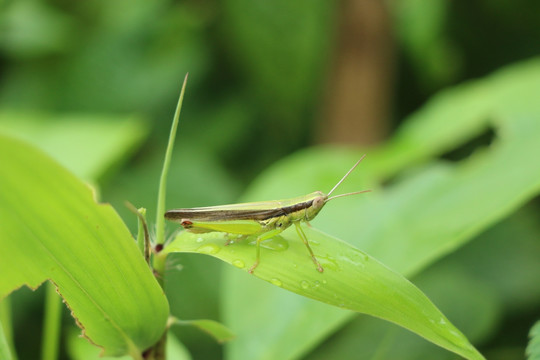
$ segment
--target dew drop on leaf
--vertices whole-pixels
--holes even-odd
[[[197,252],[205,254],[215,254],[219,252],[220,251],[220,247],[214,244],[207,244],[203,245],[197,249]]]

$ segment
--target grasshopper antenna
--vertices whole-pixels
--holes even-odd
[[[331,190],[327,195],[328,196],[330,196],[335,189],[344,181],[355,168],[359,165],[361,161],[365,158],[366,154],[364,154],[356,163],[342,178]],[[355,192],[357,193],[352,193],[340,195],[332,197],[333,198],[360,193],[361,192]],[[365,191],[360,191],[363,192],[367,192]],[[326,200],[330,200],[330,198]]]
[[[348,193],[338,195],[327,198],[325,202],[327,202],[331,200],[336,198],[343,197],[351,195],[359,194],[362,193],[371,192],[371,190],[362,190],[364,191],[360,191]]]

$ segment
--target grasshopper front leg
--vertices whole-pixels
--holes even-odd
[[[316,258],[308,242],[307,238],[305,234],[301,228],[301,226],[299,222],[295,222],[295,226],[298,234],[300,238],[301,238],[308,250],[310,254],[313,261],[317,267],[317,270],[322,273],[324,270],[319,262]]]
[[[283,229],[281,228],[276,228],[274,229],[269,231],[258,236],[258,237],[256,241],[256,260],[254,264],[252,265],[248,271],[251,275],[253,272],[260,262],[260,245],[262,241],[269,239],[277,235],[283,231]]]

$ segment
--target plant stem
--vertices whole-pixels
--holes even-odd
[[[186,86],[187,82],[188,74],[186,74],[182,87],[171,128],[159,185],[156,219],[156,245],[162,246],[164,242],[165,221],[164,216],[165,212],[166,182],[169,169],[180,115]],[[158,251],[153,258],[153,267],[157,281],[164,290],[165,284],[165,269],[166,255],[161,255]],[[153,359],[158,360],[166,360],[166,345],[168,329],[163,333],[161,338],[153,348]]]
[[[17,359],[14,345],[13,340],[13,336],[11,316],[11,303],[9,295],[0,301],[0,342],[5,341],[5,344],[0,344],[0,348],[5,345],[4,354],[0,349],[0,357],[5,356],[11,360],[15,360]],[[5,352],[8,352],[7,355]]]
[[[58,350],[60,331],[62,302],[59,295],[58,295],[54,284],[49,282],[46,286],[45,311],[44,328],[42,344],[42,360],[54,360],[58,358]]]

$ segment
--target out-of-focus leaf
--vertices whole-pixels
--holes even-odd
[[[192,80],[200,79],[202,74],[207,71],[211,58],[204,31],[209,15],[200,7],[183,4],[133,0],[129,1],[100,1],[84,4],[57,4],[34,1],[14,2],[15,7],[24,7],[18,3],[31,3],[31,11],[18,15],[17,34],[29,34],[36,40],[56,51],[54,61],[49,63],[48,58],[24,62],[17,58],[6,66],[9,70],[3,74],[0,92],[0,103],[5,106],[24,108],[51,108],[63,111],[121,113],[141,112],[152,113],[152,119],[169,119],[171,110],[164,108],[174,103],[184,75],[189,70]],[[26,45],[19,41],[13,45]],[[39,33],[42,29],[51,33]],[[36,31],[42,24],[47,26]],[[34,18],[41,23],[34,24]]]
[[[97,180],[113,165],[126,158],[146,136],[148,131],[147,125],[135,117],[129,117],[94,115],[67,115],[57,116],[46,114],[9,111],[2,111],[0,115],[0,132],[23,139],[35,145],[69,169],[79,177],[86,180]]]
[[[535,309],[540,299],[540,288],[537,283],[540,276],[540,268],[537,263],[540,258],[540,223],[534,206],[527,206],[483,233],[465,248],[461,249],[455,253],[449,261],[456,261],[468,272],[470,277],[476,279],[491,288],[497,298],[501,299],[507,313],[512,314],[521,313]]]
[[[479,359],[483,358],[467,340],[429,300],[424,294],[403,277],[389,269],[373,258],[345,243],[308,227],[304,230],[325,271],[321,274],[316,270],[302,241],[293,228],[289,228],[280,236],[265,242],[264,246],[274,251],[263,251],[261,264],[256,268],[254,275],[275,285],[304,296],[346,309],[368,314],[394,322],[422,336],[440,346],[457,353],[468,359]],[[255,241],[253,237],[245,239],[240,243],[224,246],[228,236],[222,233],[195,234],[183,232],[167,247],[164,254],[177,251],[182,252],[195,252],[212,255],[246,271],[255,261],[255,248],[248,243]],[[259,317],[257,313],[245,318],[249,324]],[[265,358],[276,358],[277,353],[271,354],[266,353]],[[291,309],[282,309],[282,314],[289,314]],[[279,343],[287,342],[287,338],[281,338]]]
[[[6,297],[0,301],[0,359],[6,358],[7,359],[12,359],[14,350],[13,339],[12,319],[11,304],[11,299]]]
[[[432,87],[447,83],[455,78],[462,66],[460,49],[453,45],[444,32],[445,21],[450,3],[445,0],[434,0],[429,2],[414,0],[399,0],[389,2],[395,21],[395,34],[402,44],[404,49],[417,73],[417,77],[426,85]]]
[[[66,14],[62,13],[56,9],[41,1],[18,1],[7,4],[0,4],[3,7],[0,13],[0,22],[2,26],[0,33],[0,49],[14,57],[18,57],[22,58],[42,56],[47,54],[60,52],[67,46],[70,39],[73,35],[72,28],[72,19]]]
[[[2,322],[0,322],[0,359],[7,360],[12,360],[11,350],[10,349],[7,338],[6,337],[4,332],[4,328]]]
[[[536,360],[540,359],[540,321],[539,321],[534,324],[530,331],[530,339],[529,343],[527,347],[526,354],[528,358],[528,360]]]
[[[443,92],[410,117],[403,127],[389,143],[369,153],[363,163],[340,188],[339,193],[370,188],[375,191],[363,195],[362,201],[357,198],[339,199],[327,205],[312,223],[324,231],[349,242],[406,276],[411,276],[432,262],[460,246],[518,208],[540,191],[540,167],[532,166],[530,155],[540,152],[540,104],[535,97],[540,91],[540,60],[533,60],[501,71],[488,78]],[[239,359],[248,352],[253,359],[263,359],[268,354],[284,359],[298,357],[349,319],[353,315],[272,288],[261,282],[250,281],[237,272],[231,270],[225,273],[223,319],[238,336],[238,340],[226,346],[230,359]],[[245,201],[277,199],[308,193],[317,190],[328,191],[362,153],[357,151],[322,148],[303,152],[277,164],[256,181],[246,196]],[[457,163],[452,163],[430,160],[459,146],[490,128],[495,130],[495,139],[490,146]],[[245,317],[246,313],[257,313],[266,318],[267,322]],[[393,183],[382,191],[375,184],[389,180]],[[282,309],[303,309],[295,313],[285,313]],[[277,339],[289,339],[285,345]]]
[[[20,141],[0,136],[0,186],[3,190],[0,195],[0,271],[3,275],[0,282],[0,299],[24,284],[34,289],[47,279],[54,282],[86,336],[104,349],[104,355],[118,355],[139,353],[156,342],[164,331],[168,313],[168,303],[162,291],[140,254],[134,241],[116,213],[109,205],[95,204],[90,189],[40,151]]]
[[[221,343],[232,340],[235,336],[227,327],[217,321],[205,319],[198,320],[177,320],[175,324],[182,325],[186,325],[193,326],[213,337],[217,342]]]
[[[255,96],[268,116],[272,126],[267,131],[286,128],[288,131],[280,131],[281,137],[287,137],[297,133],[300,129],[297,121],[313,98],[324,73],[324,67],[330,59],[331,38],[336,6],[336,3],[317,0],[258,2],[242,0],[228,0],[223,2],[223,27],[231,57],[237,64],[247,81],[249,93]]]

